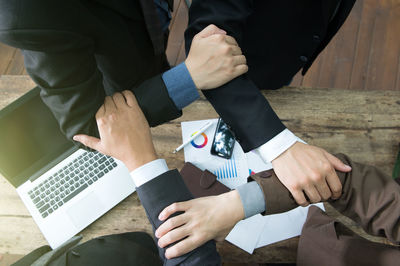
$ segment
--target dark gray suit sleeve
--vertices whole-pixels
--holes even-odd
[[[252,80],[249,79],[247,73],[237,78],[214,90],[203,91],[204,94],[225,122],[230,125],[243,149],[247,152],[262,145],[284,130],[285,127]],[[210,24],[213,24],[223,29],[237,40],[240,46],[242,42],[246,20],[253,13],[253,1],[249,0],[193,0],[190,10],[189,17],[189,26],[185,33],[185,38],[186,50],[188,53],[194,35],[199,32]]]
[[[187,188],[177,170],[171,170],[157,177],[137,188],[137,192],[148,217],[155,231],[162,223],[158,218],[159,213],[166,207],[173,203],[193,199],[193,197]],[[164,262],[164,264],[169,266],[176,265],[220,265],[221,263],[220,257],[216,250],[216,246],[214,241],[208,241],[207,243],[187,254],[170,260],[167,260],[164,255],[165,249],[159,248],[159,254]]]

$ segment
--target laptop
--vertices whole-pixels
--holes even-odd
[[[56,248],[82,230],[135,191],[135,187],[128,170],[123,163],[114,158],[95,152],[89,152],[77,147],[63,135],[56,120],[51,112],[39,97],[40,89],[36,87],[0,111],[0,174],[4,177],[13,185],[51,247]]]

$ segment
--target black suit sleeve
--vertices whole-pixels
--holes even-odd
[[[98,40],[90,34],[83,31],[77,22],[83,17],[81,23],[86,23],[85,16],[88,12],[76,1],[64,1],[60,2],[48,1],[42,1],[38,3],[30,1],[12,1],[0,0],[0,41],[22,50],[26,69],[34,81],[41,89],[41,97],[57,119],[64,134],[70,139],[77,133],[81,133],[98,136],[95,114],[104,101],[106,95],[103,84],[103,77],[97,65],[96,59]],[[130,89],[134,92],[139,103],[150,125],[155,126],[178,117],[182,114],[170,98],[160,74],[159,74]],[[141,62],[132,62],[132,64],[141,64]]]
[[[62,131],[70,140],[75,134],[82,133],[98,137],[95,114],[104,101],[106,95],[103,86],[101,73],[97,68],[94,53],[94,42],[88,38],[71,32],[48,31],[44,34],[42,30],[23,30],[0,32],[0,41],[23,50],[25,66],[27,71],[34,81],[42,89],[41,95],[44,102],[50,108],[60,125]],[[131,89],[134,93],[150,125],[155,126],[181,116],[181,111],[177,109],[169,95],[160,74],[145,81],[137,87]]]
[[[159,213],[166,207],[173,203],[189,200],[193,198],[183,181],[182,178],[177,170],[171,170],[157,177],[137,188],[138,195],[154,230],[159,227],[163,223],[158,218]],[[167,260],[164,255],[165,249],[159,248],[159,254],[164,262],[164,264],[169,266],[176,265],[221,265],[220,257],[216,250],[216,246],[214,241],[208,241],[207,243],[187,254],[170,260]]]
[[[214,90],[203,91],[204,94],[222,118],[231,128],[235,133],[237,138],[245,152],[249,151],[260,146],[268,141],[285,129],[285,127],[254,83],[245,74]],[[189,26],[185,33],[186,52],[188,52],[194,35],[210,24],[213,24],[223,29],[237,40],[240,46],[243,38],[244,29],[247,18],[251,15],[253,8],[253,1],[249,0],[193,0],[190,10],[189,17]]]

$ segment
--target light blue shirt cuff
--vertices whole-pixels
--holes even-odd
[[[199,94],[196,87],[186,66],[185,63],[182,63],[177,66],[163,73],[162,78],[166,86],[169,95],[172,100],[178,109],[181,110],[188,105],[193,102],[198,98],[199,98]]]
[[[244,210],[245,218],[248,218],[254,215],[264,212],[266,209],[265,205],[265,201],[263,193],[258,183],[253,181],[242,185],[236,188],[240,196]]]

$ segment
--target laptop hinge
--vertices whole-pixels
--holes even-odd
[[[52,161],[50,162],[44,167],[38,171],[28,179],[32,182],[33,182],[49,170],[62,161],[79,149],[79,147],[75,146],[73,146],[57,157]]]

